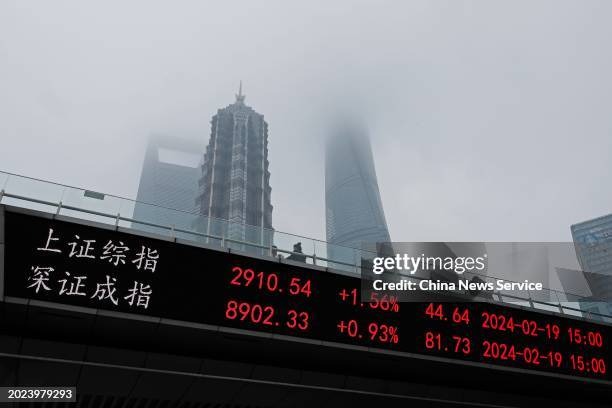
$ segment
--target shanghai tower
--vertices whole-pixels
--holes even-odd
[[[325,171],[326,233],[328,245],[328,259],[351,263],[354,259],[354,252],[340,247],[362,248],[362,244],[387,243],[390,239],[378,186],[371,145],[366,129],[353,119],[337,123],[326,144]]]
[[[246,105],[241,85],[234,103],[220,110],[212,117],[210,141],[205,151],[201,177],[199,181],[200,190],[197,200],[200,217],[197,223],[197,229],[206,234],[230,239],[230,245],[237,248],[246,249],[240,242],[246,242],[266,246],[271,245],[272,212],[270,178],[268,167],[268,125],[263,116]]]

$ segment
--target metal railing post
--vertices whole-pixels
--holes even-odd
[[[60,212],[62,208],[62,202],[61,199],[57,205],[57,209],[53,218],[54,218],[59,215]]]
[[[531,294],[531,292],[528,288],[527,290],[528,300],[530,307],[531,308],[535,308],[534,305]]]

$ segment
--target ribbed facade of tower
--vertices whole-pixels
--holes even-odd
[[[326,147],[325,182],[326,218],[326,236],[328,243],[328,257],[335,260],[350,261],[348,251],[336,247],[336,245],[361,248],[363,243],[389,242],[390,238],[379,191],[371,146],[367,131],[362,127],[346,121],[337,127],[328,139]]]
[[[236,102],[218,111],[212,118],[210,140],[205,152],[201,178],[199,182],[200,191],[197,202],[201,216],[198,222],[198,229],[210,234],[235,240],[269,246],[272,238],[272,212],[270,178],[268,156],[268,126],[263,116],[244,103],[244,96],[241,91],[236,96]]]

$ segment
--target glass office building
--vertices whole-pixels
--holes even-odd
[[[600,217],[570,226],[579,263],[593,295],[594,302],[585,302],[581,305],[584,310],[608,314],[612,313],[612,303],[608,300],[612,299],[612,214]],[[606,300],[604,302],[594,300]]]
[[[203,145],[193,141],[161,135],[156,135],[151,137],[145,154],[134,212],[134,219],[158,224],[173,225],[177,228],[189,229],[196,218],[196,198],[198,191],[198,180],[200,176],[200,163]],[[142,224],[136,224],[133,228],[156,231]],[[177,211],[168,211],[172,209]]]

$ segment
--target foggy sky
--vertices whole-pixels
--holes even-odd
[[[393,241],[568,241],[570,224],[612,212],[612,24],[612,2],[587,0],[565,1],[344,1],[298,2],[276,1],[108,1],[104,2],[4,0],[0,2],[0,169],[122,196],[135,198],[147,137],[154,132],[208,141],[212,114],[232,102],[240,79],[244,82],[245,101],[269,121],[269,146],[274,228],[320,239],[325,237],[323,138],[327,120],[337,109],[360,109],[369,127],[383,203]]]

